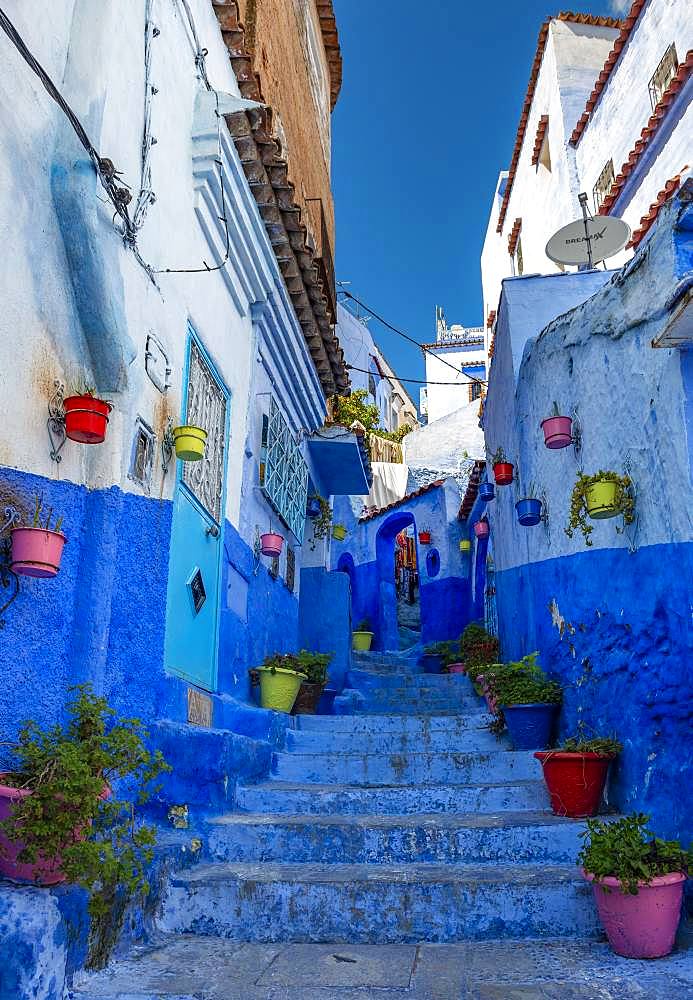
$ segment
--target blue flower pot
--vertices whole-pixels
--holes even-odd
[[[421,662],[425,673],[433,674],[437,674],[441,673],[443,662],[443,657],[438,654],[432,654],[428,653],[423,655],[421,658]]]
[[[502,706],[506,724],[514,750],[543,750],[549,747],[551,740],[551,735],[555,714],[558,707],[556,704],[536,703],[523,705]]]
[[[533,526],[539,523],[541,519],[542,501],[537,499],[528,499],[520,499],[515,505],[519,523],[525,526]]]
[[[312,498],[307,501],[307,509],[306,507],[307,516],[311,518],[315,518],[319,516],[321,511],[321,508],[319,500]]]
[[[479,485],[478,494],[479,498],[485,502],[492,501],[495,497],[495,487],[493,483],[484,482]]]

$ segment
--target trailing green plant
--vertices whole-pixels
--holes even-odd
[[[317,517],[313,519],[313,537],[311,543],[311,549],[314,550],[319,539],[327,537],[330,532],[332,524],[332,509],[328,500],[319,494],[315,493],[308,499],[317,501],[320,508],[320,512]]]
[[[494,452],[492,456],[491,461],[492,466],[493,466],[499,463],[503,463],[507,462],[504,450],[502,446],[499,446]]]
[[[459,641],[459,660],[465,664],[467,676],[475,683],[478,675],[483,672],[483,668],[498,661],[499,652],[499,642],[497,637],[491,634],[479,622],[473,622],[466,626]]]
[[[634,814],[615,820],[586,819],[587,829],[580,835],[585,840],[578,859],[586,871],[593,875],[597,883],[609,876],[619,879],[622,893],[634,895],[638,893],[638,882],[650,883],[655,877],[678,872],[688,873],[693,865],[693,849],[686,850],[676,841],[666,841],[655,836],[648,826],[650,815]]]
[[[57,859],[68,881],[82,886],[90,892],[89,911],[94,922],[103,921],[110,911],[117,896],[121,900],[149,894],[147,868],[153,859],[155,828],[137,821],[137,806],[146,802],[159,787],[153,784],[158,776],[171,769],[159,751],[151,752],[146,745],[148,733],[139,719],[119,718],[104,698],[95,694],[90,684],[71,687],[66,722],[42,731],[34,721],[24,724],[12,753],[16,765],[2,780],[8,786],[31,791],[14,804],[10,815],[0,826],[8,840],[22,845],[17,860],[36,866],[39,877],[50,869]],[[133,800],[117,799],[113,793],[114,782],[125,779]]]
[[[564,529],[567,536],[572,538],[575,531],[579,530],[583,535],[587,546],[593,546],[590,537],[594,526],[588,521],[587,498],[587,492],[590,487],[601,481],[608,481],[616,484],[615,505],[618,511],[623,516],[624,526],[633,523],[635,515],[635,499],[632,487],[632,481],[628,475],[620,475],[612,471],[601,470],[590,477],[579,471],[572,493],[568,526]]]
[[[355,631],[362,632],[372,632],[372,623],[368,617],[364,617],[358,624]]]
[[[564,740],[558,748],[561,752],[576,753],[592,753],[606,757],[612,757],[621,753],[623,749],[623,745],[619,740],[612,736],[608,737],[597,737],[586,739],[578,735]]]
[[[32,526],[35,528],[41,528],[46,531],[50,530],[60,533],[63,521],[63,516],[59,517],[56,521],[55,527],[51,529],[50,525],[53,515],[53,508],[49,507],[42,524],[41,521],[43,506],[43,498],[36,494]]]
[[[336,395],[332,397],[332,412],[335,421],[349,427],[356,421],[362,424],[367,434],[375,431],[380,421],[380,411],[375,404],[366,403],[365,399],[368,394],[366,389],[356,389],[348,396],[342,396]]]

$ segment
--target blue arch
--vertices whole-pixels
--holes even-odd
[[[377,646],[382,650],[397,650],[399,646],[399,632],[397,614],[397,600],[394,575],[395,569],[394,545],[396,536],[404,529],[413,525],[416,533],[416,523],[413,513],[409,511],[399,511],[388,516],[379,527],[376,537],[376,550],[378,601]]]

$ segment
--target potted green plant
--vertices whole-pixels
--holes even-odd
[[[297,670],[306,676],[306,680],[302,682],[292,710],[292,714],[315,714],[317,706],[327,681],[327,668],[333,656],[330,652],[326,654],[302,650],[294,657]]]
[[[497,637],[488,632],[484,626],[477,622],[472,622],[465,627],[459,642],[459,661],[464,665],[466,674],[477,687],[477,693],[482,693],[478,684],[478,677],[487,665],[495,663],[499,655],[499,643]]]
[[[50,527],[54,508],[49,508],[42,522],[42,499],[37,495],[35,502],[35,507],[32,526],[21,526],[13,528],[11,532],[11,568],[15,573],[36,578],[50,578],[56,576],[60,567],[64,546],[67,540],[61,530],[63,517],[57,518],[54,529]]]
[[[572,418],[567,416],[561,415],[557,402],[554,401],[552,414],[541,422],[546,447],[553,450],[567,447],[573,442],[572,429]]]
[[[102,443],[105,438],[109,416],[113,405],[108,401],[102,400],[96,397],[94,388],[86,385],[81,385],[73,394],[63,400],[63,405],[65,416],[65,432],[67,437],[80,443],[93,444]]]
[[[508,485],[512,483],[513,479],[513,464],[508,462],[502,447],[498,447],[494,453],[491,459],[495,483],[498,485]]]
[[[572,539],[574,531],[579,530],[583,535],[587,546],[593,545],[590,536],[594,528],[586,519],[608,519],[622,514],[625,526],[634,522],[635,498],[630,477],[626,475],[622,476],[612,471],[601,470],[590,477],[580,472],[572,491],[569,522],[564,532]]]
[[[587,819],[587,829],[582,835],[585,841],[579,856],[585,877],[592,883],[597,910],[612,949],[618,954],[630,958],[659,958],[671,953],[680,918],[684,884],[693,860],[693,851],[683,849],[677,841],[666,841],[655,836],[648,827],[649,815],[635,814],[614,820]]]
[[[358,624],[356,629],[352,631],[352,648],[356,651],[368,651],[370,650],[374,634],[369,618],[364,617]]]
[[[260,679],[260,695],[261,707],[290,714],[302,682],[307,680],[307,675],[299,670],[296,657],[292,654],[274,654],[264,660],[262,665],[257,669]]]
[[[12,751],[15,763],[12,770],[0,776],[0,874],[12,878],[28,879],[42,885],[52,885],[66,880],[90,891],[89,910],[94,924],[112,912],[117,894],[129,897],[148,894],[147,867],[153,858],[155,828],[138,822],[135,803],[144,803],[157,788],[152,784],[161,773],[171,770],[159,751],[152,753],[147,747],[148,734],[139,719],[119,718],[104,698],[96,695],[89,684],[71,688],[65,723],[43,730],[33,721],[24,726]],[[115,781],[126,778],[132,800],[120,800],[112,793]]]
[[[516,661],[495,665],[492,670],[484,672],[484,680],[490,690],[497,716],[493,731],[498,732],[507,727],[515,750],[543,749],[548,746],[556,710],[562,699],[562,689],[558,683],[549,679],[537,662],[538,652],[533,652]]]
[[[316,494],[310,498],[309,503],[313,502],[318,508],[317,514],[313,516],[313,536],[311,542],[311,549],[315,550],[318,540],[328,537],[332,524],[332,509],[328,500],[320,495]]]
[[[614,736],[585,738],[583,734],[564,740],[556,750],[538,751],[533,755],[542,765],[544,779],[549,791],[552,810],[556,815],[580,818],[595,815],[599,808],[610,764],[623,749],[622,745]]]

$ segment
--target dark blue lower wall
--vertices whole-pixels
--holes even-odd
[[[445,577],[431,580],[420,586],[422,637],[424,643],[459,638],[464,628],[474,616],[471,604],[471,588],[469,580],[461,577]]]
[[[609,799],[619,810],[651,812],[654,826],[661,835],[679,837],[688,842],[693,828],[693,798],[685,792],[693,786],[693,632],[691,624],[691,600],[693,592],[693,543],[647,546],[630,555],[625,549],[599,549],[495,573],[501,644],[504,659],[515,658],[538,648],[542,664],[567,686],[561,718],[561,734],[572,734],[580,717],[596,734],[616,733],[626,747],[613,769]]]
[[[328,681],[331,688],[341,691],[344,685],[344,680],[350,665],[351,645],[350,594],[350,579],[346,572],[329,572],[322,568],[306,568],[301,571],[301,581],[299,615],[299,646],[315,651],[334,654],[328,670]]]

